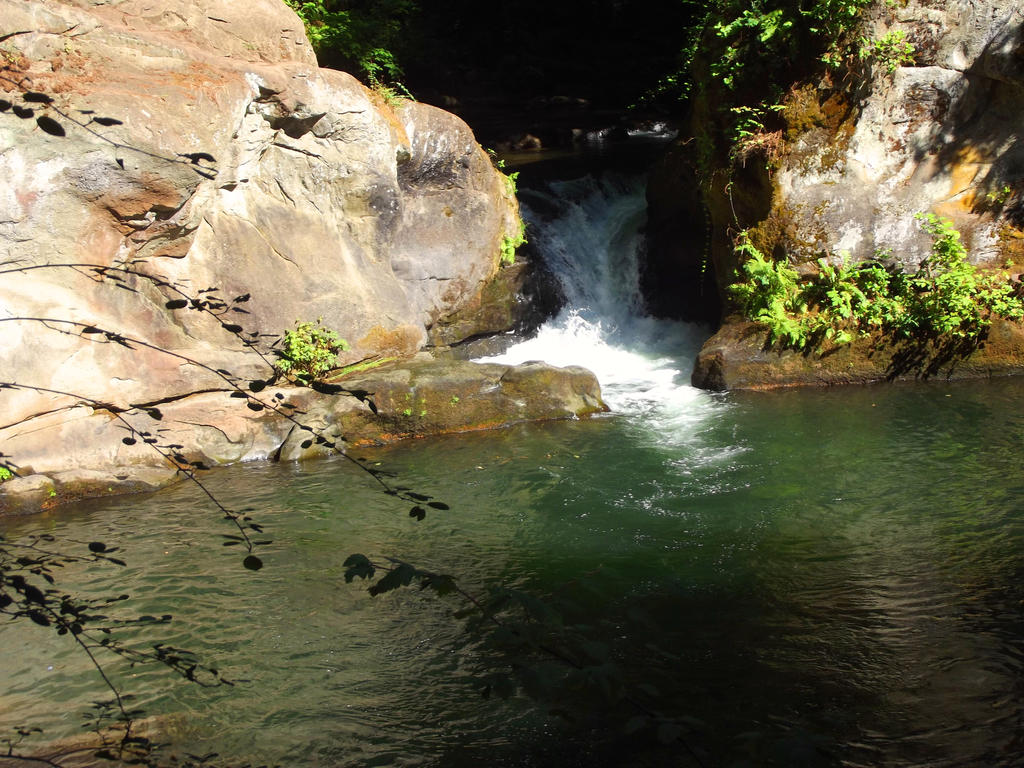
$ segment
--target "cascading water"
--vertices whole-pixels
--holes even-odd
[[[560,313],[541,328],[535,337],[514,346],[501,355],[486,360],[514,364],[537,359],[559,366],[580,365],[593,371],[599,379],[606,402],[616,412],[640,416],[667,441],[675,442],[685,427],[705,418],[718,402],[712,396],[688,385],[693,359],[708,331],[694,324],[655,318],[646,313],[640,287],[641,258],[645,242],[643,227],[646,220],[645,177],[608,176],[549,182],[542,188],[522,191],[523,211],[531,243],[560,282],[566,303]]]

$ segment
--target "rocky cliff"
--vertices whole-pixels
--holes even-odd
[[[781,100],[781,129],[755,137],[754,153],[733,153],[731,167],[701,176],[693,144],[677,146],[655,174],[651,186],[653,250],[663,263],[675,263],[696,286],[705,266],[716,275],[719,295],[705,286],[703,316],[722,306],[726,328],[709,342],[697,366],[694,383],[715,388],[874,380],[894,376],[887,355],[872,355],[867,347],[855,352],[856,362],[838,371],[832,361],[816,362],[812,354],[796,364],[793,354],[762,349],[763,339],[732,316],[723,288],[735,278],[736,263],[731,235],[743,227],[760,250],[806,271],[821,257],[859,262],[878,258],[912,271],[927,255],[932,241],[914,215],[928,212],[952,219],[975,263],[1020,273],[1024,257],[1024,151],[1018,126],[1024,118],[1024,12],[1018,3],[1001,0],[935,2],[910,0],[900,4],[877,3],[868,9],[858,35],[862,60],[793,85]],[[1024,362],[1015,330],[1004,326],[998,336],[1014,337],[996,350],[978,350],[969,365],[901,369],[897,375],[914,376],[973,370],[975,375],[1018,370]],[[913,51],[905,61],[872,54],[872,42],[902,37]]]
[[[491,328],[469,316],[501,271],[502,240],[519,232],[517,202],[464,122],[440,109],[403,100],[391,103],[342,72],[319,69],[298,17],[279,0],[166,0],[0,0],[0,329],[0,380],[23,386],[0,389],[0,453],[38,473],[97,466],[103,469],[155,461],[141,446],[122,446],[112,414],[134,403],[184,408],[198,430],[218,431],[216,420],[184,401],[225,389],[224,371],[244,379],[268,377],[268,361],[251,352],[300,320],[320,318],[351,344],[341,363],[412,355],[426,343],[431,328],[444,326],[444,344]],[[269,452],[242,442],[228,459],[252,458]]]
[[[914,218],[917,212],[931,212],[952,219],[974,259],[981,263],[1019,258],[1024,214],[1024,146],[1017,127],[1024,118],[1024,8],[1010,0],[954,1],[941,4],[913,0],[893,6],[878,4],[864,26],[863,37],[875,41],[900,32],[912,48],[911,62],[890,69],[885,62],[869,56],[865,79],[852,87],[850,117],[831,128],[814,119],[792,140],[775,179],[775,193],[769,219],[779,229],[779,243],[794,262],[809,262],[824,254],[848,253],[852,260],[864,261],[887,249],[900,264],[916,266],[928,253],[931,242]]]

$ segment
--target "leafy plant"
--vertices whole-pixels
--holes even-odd
[[[985,200],[988,205],[997,208],[1003,207],[1010,199],[1013,195],[1013,190],[1011,186],[1004,184],[1000,189],[986,193]]]
[[[281,349],[276,351],[280,359],[275,361],[275,367],[287,376],[308,385],[336,366],[338,352],[349,349],[348,343],[333,330],[322,327],[322,318],[315,321],[296,321],[296,329],[285,331],[281,341]]]
[[[303,22],[307,35],[318,54],[339,57],[346,66],[353,67],[360,76],[390,104],[396,99],[413,97],[401,82],[403,72],[392,49],[402,31],[404,19],[416,10],[416,3],[411,0],[384,0],[373,3],[340,3],[335,0],[285,0]]]
[[[807,309],[800,304],[800,291],[797,272],[783,262],[768,259],[751,243],[748,232],[744,230],[739,235],[735,251],[742,260],[740,265],[746,279],[729,286],[730,292],[740,305],[748,318],[768,327],[771,343],[781,341],[786,345],[801,348],[807,343],[806,330],[793,318]]]
[[[770,342],[801,350],[829,343],[836,346],[851,342],[855,334],[864,335],[876,330],[891,337],[964,341],[975,341],[996,316],[1011,320],[1024,319],[1024,300],[1004,275],[982,274],[969,261],[959,233],[949,220],[930,214],[917,215],[933,241],[931,252],[913,275],[883,265],[878,261],[851,265],[818,259],[818,273],[802,281],[790,266],[766,258],[750,241],[746,232],[741,233],[734,250],[741,257],[743,278],[728,289],[748,318],[767,327]]]
[[[0,483],[8,480],[14,477],[13,472],[8,468],[4,466],[0,466]]]
[[[871,39],[864,36],[860,37],[860,47],[858,51],[858,57],[862,60],[873,60],[883,67],[888,74],[893,74],[899,67],[913,64],[916,51],[913,45],[906,40],[905,33],[901,30],[892,30],[879,39]]]
[[[512,197],[516,197],[518,192],[517,179],[518,181],[519,171],[515,171],[507,174],[502,173],[503,178],[507,194]],[[499,169],[504,168],[504,161],[499,160]]]
[[[501,263],[508,266],[514,264],[517,249],[527,242],[525,234],[525,221],[520,217],[518,230],[516,234],[511,236],[507,234],[503,236],[501,246]]]

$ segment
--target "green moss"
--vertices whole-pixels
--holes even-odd
[[[399,358],[393,357],[386,357],[373,360],[367,360],[356,363],[341,368],[330,378],[333,380],[339,379],[344,377],[350,375],[374,369],[378,367],[397,360]]]
[[[792,87],[783,103],[785,107],[782,116],[786,124],[786,139],[791,141],[812,128],[824,126],[826,122],[826,116],[819,102],[819,92],[817,87],[810,83]]]

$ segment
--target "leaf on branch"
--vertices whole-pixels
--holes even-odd
[[[410,584],[417,574],[416,568],[406,563],[400,563],[396,568],[388,573],[375,584],[370,587],[368,591],[374,597]]]
[[[135,445],[138,441],[134,438],[130,437],[122,438],[122,443],[129,446]]]
[[[41,115],[36,120],[38,127],[46,133],[56,137],[62,137],[66,136],[66,132],[63,126],[56,120],[46,115]]]
[[[346,583],[351,583],[355,577],[363,579],[373,578],[375,572],[375,568],[368,558],[361,554],[352,554],[344,561],[343,565],[346,569],[344,576]]]
[[[445,596],[452,593],[456,590],[456,584],[454,579],[448,575],[438,575],[432,574],[423,578],[421,582],[421,589],[430,589],[440,596]]]
[[[313,381],[310,385],[310,388],[321,394],[334,395],[344,392],[344,388],[340,386],[317,381]]]
[[[450,510],[450,506],[442,502],[432,501],[428,502],[428,506],[434,509],[441,510]]]
[[[30,91],[22,94],[22,100],[26,102],[39,103],[47,104],[52,103],[53,99],[47,94],[39,92]]]
[[[94,117],[91,121],[105,127],[110,127],[123,124],[123,121],[119,120],[115,118],[105,117]]]
[[[207,161],[212,163],[216,162],[215,158],[210,154],[203,152],[198,152],[194,153],[186,153],[180,154],[180,156],[189,160],[193,164],[197,164],[201,161]]]
[[[177,299],[173,300],[170,300],[165,303],[165,307],[169,309],[175,310],[180,309],[187,307],[189,303],[187,299]]]
[[[263,562],[259,557],[249,554],[243,561],[243,565],[247,570],[258,571],[263,567]]]
[[[626,723],[624,727],[624,733],[627,735],[631,735],[641,730],[648,725],[649,720],[646,716],[641,715],[630,718]]]
[[[657,728],[657,738],[659,742],[666,745],[671,744],[681,737],[682,733],[681,727],[677,724],[673,722],[664,722]]]
[[[34,585],[26,584],[23,589],[23,593],[28,601],[43,605],[45,604],[46,600],[44,593]]]
[[[378,410],[376,404],[371,398],[374,393],[364,390],[348,390],[348,394],[362,402],[368,406],[372,413],[377,414]]]
[[[12,109],[14,114],[18,117],[22,119],[28,119],[33,117],[35,113],[33,109],[24,107],[18,105],[14,105]]]
[[[409,511],[409,516],[416,519],[420,521],[424,520],[426,515],[426,510],[419,506],[415,506]]]
[[[102,553],[107,551],[107,547],[104,542],[95,541],[89,543],[88,547],[91,552],[96,553]]]
[[[0,112],[6,112],[12,108],[12,103],[5,99],[0,99]]]

